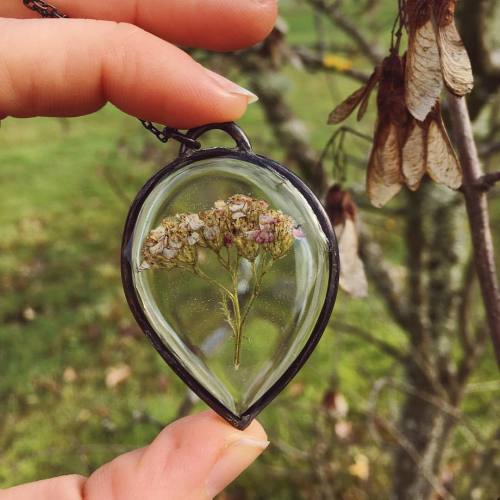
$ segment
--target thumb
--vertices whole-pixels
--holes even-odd
[[[150,500],[204,500],[212,498],[221,491],[252,463],[268,445],[267,436],[259,423],[255,421],[244,431],[237,431],[212,412],[205,412],[200,414],[184,418],[166,427],[148,447],[125,454],[100,468],[87,480],[83,488],[83,497],[87,500],[135,500],[146,497]]]

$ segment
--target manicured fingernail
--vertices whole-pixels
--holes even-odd
[[[207,495],[211,498],[219,493],[251,464],[269,445],[269,441],[265,440],[260,440],[240,434],[232,437],[223,451],[219,459],[209,474],[206,484]]]
[[[248,100],[248,104],[258,101],[258,96],[246,89],[240,86],[228,79],[219,74],[205,68],[208,75],[224,90],[230,93],[245,96]]]

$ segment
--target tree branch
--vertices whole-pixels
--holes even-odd
[[[291,50],[293,54],[297,57],[306,68],[312,71],[318,71],[331,72],[347,76],[361,83],[365,83],[369,80],[369,75],[361,71],[350,68],[342,68],[326,64],[324,58],[323,58],[309,49],[302,47],[292,47]]]
[[[493,241],[491,232],[487,194],[477,189],[477,184],[483,175],[466,103],[464,99],[450,95],[448,101],[455,136],[464,174],[464,181],[462,189],[464,194],[472,237],[475,265],[481,289],[487,319],[497,361],[500,367],[500,288],[498,280],[495,259]]]
[[[333,324],[333,328],[338,331],[344,332],[347,334],[355,336],[373,345],[386,354],[400,362],[405,363],[407,360],[405,353],[387,342],[372,335],[368,332],[356,326],[341,322],[336,320]]]
[[[372,63],[376,65],[381,61],[382,57],[378,50],[374,46],[373,42],[366,40],[355,24],[348,19],[341,11],[336,4],[329,4],[323,0],[307,0],[308,3],[315,9],[325,15],[339,28],[349,37],[350,37],[360,50],[361,54],[365,55]]]
[[[476,187],[484,191],[488,191],[492,187],[498,182],[500,182],[500,171],[496,172],[488,173],[483,175],[477,179],[476,183]]]

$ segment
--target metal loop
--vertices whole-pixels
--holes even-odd
[[[220,123],[210,124],[191,129],[183,136],[195,140],[205,133],[211,130],[220,130],[227,133],[235,142],[238,150],[247,152],[251,152],[252,150],[251,144],[247,136],[241,128],[233,122],[228,122],[224,123]],[[188,156],[191,152],[184,143],[180,148],[179,155],[182,156]]]

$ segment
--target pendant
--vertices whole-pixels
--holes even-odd
[[[244,132],[234,123],[209,125],[191,130],[185,135],[192,144],[208,130],[219,129],[230,135],[236,142],[236,148],[190,149],[186,144],[181,147],[178,158],[155,174],[140,190],[129,211],[122,243],[122,279],[126,297],[134,317],[157,351],[183,381],[218,414],[238,429],[244,429],[258,413],[278,395],[302,367],[316,346],[330,318],[338,289],[339,269],[337,242],[328,218],[316,197],[298,177],[279,163],[254,153]]]

